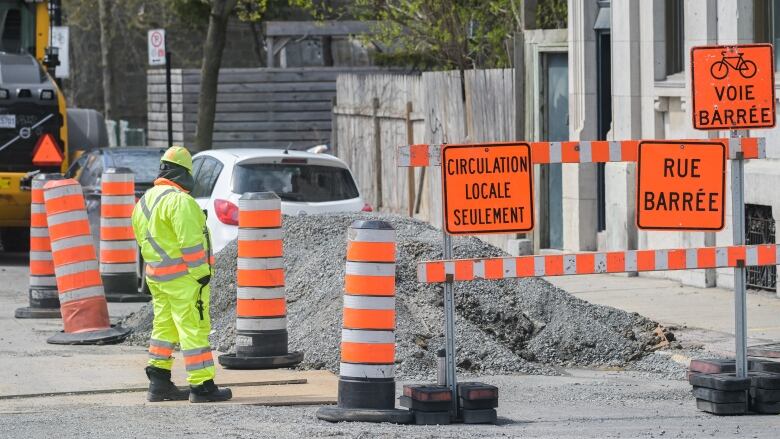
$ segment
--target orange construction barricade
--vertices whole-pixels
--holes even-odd
[[[43,187],[48,181],[63,179],[62,174],[38,174],[31,180],[31,206],[29,268],[29,306],[15,309],[15,318],[60,318],[60,307],[49,238],[43,193]]]
[[[238,258],[237,262],[236,353],[219,356],[218,361],[224,368],[242,369],[264,369],[289,367],[302,362],[304,352],[289,352],[287,326],[281,212],[281,200],[274,192],[244,193],[239,200]]]
[[[128,329],[111,326],[105,297],[99,271],[93,239],[91,234],[81,185],[73,179],[46,182],[44,189],[45,208],[58,291],[64,331],[49,338],[47,342],[53,344],[103,344],[121,341],[129,333]]]
[[[102,174],[101,187],[100,248],[99,256],[100,266],[100,272],[107,300],[111,302],[141,302],[150,300],[151,296],[147,294],[139,294],[138,275],[138,249],[132,229],[132,213],[135,202],[134,176],[131,170],[127,168],[109,168]]]
[[[317,418],[331,422],[350,421],[408,423],[413,419],[410,411],[395,408],[395,383],[394,379],[395,361],[395,265],[396,233],[392,225],[383,221],[365,221],[360,220],[352,223],[348,231],[341,353],[341,358],[338,389],[338,405],[334,407],[321,407],[317,412]]]

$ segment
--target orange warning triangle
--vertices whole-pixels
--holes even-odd
[[[40,138],[33,152],[33,156],[32,161],[35,166],[57,166],[61,164],[64,158],[61,151],[52,135],[47,133]]]

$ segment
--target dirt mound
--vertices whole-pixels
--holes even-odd
[[[657,343],[656,323],[636,314],[585,302],[541,279],[532,278],[455,283],[457,361],[461,371],[486,374],[517,372],[540,374],[556,374],[556,366],[622,366],[641,357]],[[441,233],[427,224],[402,216],[356,215],[310,215],[284,218],[284,242],[290,349],[304,351],[305,359],[301,367],[338,370],[347,227],[356,219],[381,219],[392,223],[398,232],[396,364],[398,378],[427,378],[435,374],[436,352],[444,343],[442,286],[417,283],[416,262],[441,258]],[[222,352],[234,349],[236,245],[234,241],[218,254],[212,285],[211,311],[213,331],[211,338],[213,346]],[[453,238],[455,257],[482,257],[505,255],[502,251],[475,238]],[[135,330],[128,343],[147,344],[151,328],[151,304],[123,320],[122,324]]]

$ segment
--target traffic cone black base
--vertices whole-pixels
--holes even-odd
[[[139,293],[137,283],[137,278],[134,274],[129,276],[123,273],[121,274],[101,274],[101,276],[105,291],[106,301],[114,303],[126,303],[147,302],[151,300],[151,296],[147,294]]]
[[[51,344],[68,345],[95,345],[112,344],[120,342],[130,334],[131,329],[112,325],[111,328],[92,331],[77,333],[70,333],[60,332],[47,339],[47,343]]]
[[[38,319],[61,318],[61,314],[59,308],[43,308],[23,307],[15,310],[15,318],[22,319]]]
[[[402,409],[388,409],[384,410],[366,409],[353,409],[328,406],[324,406],[317,410],[316,415],[318,419],[330,422],[373,422],[378,423],[385,422],[399,424],[407,424],[413,422],[413,415],[410,411]]]
[[[262,369],[289,368],[298,364],[303,360],[303,352],[296,351],[283,355],[260,357],[239,357],[235,354],[223,354],[218,357],[218,361],[225,369],[243,369],[247,370]]]
[[[116,303],[137,303],[148,302],[151,300],[151,296],[138,294],[108,294],[107,292],[106,297],[107,302]]]

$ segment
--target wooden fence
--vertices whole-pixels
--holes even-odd
[[[336,78],[340,73],[357,70],[354,68],[243,68],[239,69],[224,69],[220,71],[213,141],[213,148],[243,147],[299,149],[323,143],[331,143],[332,119],[331,112],[336,92]],[[189,144],[194,142],[195,137],[200,80],[200,71],[195,69],[173,69],[172,74],[172,105],[173,141]],[[148,144],[155,146],[165,146],[167,142],[167,112],[165,78],[164,69],[148,70],[147,92],[148,110]],[[375,71],[375,69],[362,69],[362,71]]]
[[[369,74],[341,74],[337,80],[337,105],[333,110],[336,154],[350,166],[367,201],[385,211],[408,214],[411,209],[416,217],[441,228],[441,179],[439,167],[413,170],[414,179],[409,177],[410,168],[397,168],[395,161],[395,150],[398,145],[412,143],[456,143],[515,139],[514,69],[492,69],[461,72],[426,72],[419,75]],[[486,235],[483,239],[505,249],[507,240],[515,235]],[[409,190],[410,182],[413,186],[412,197]]]

